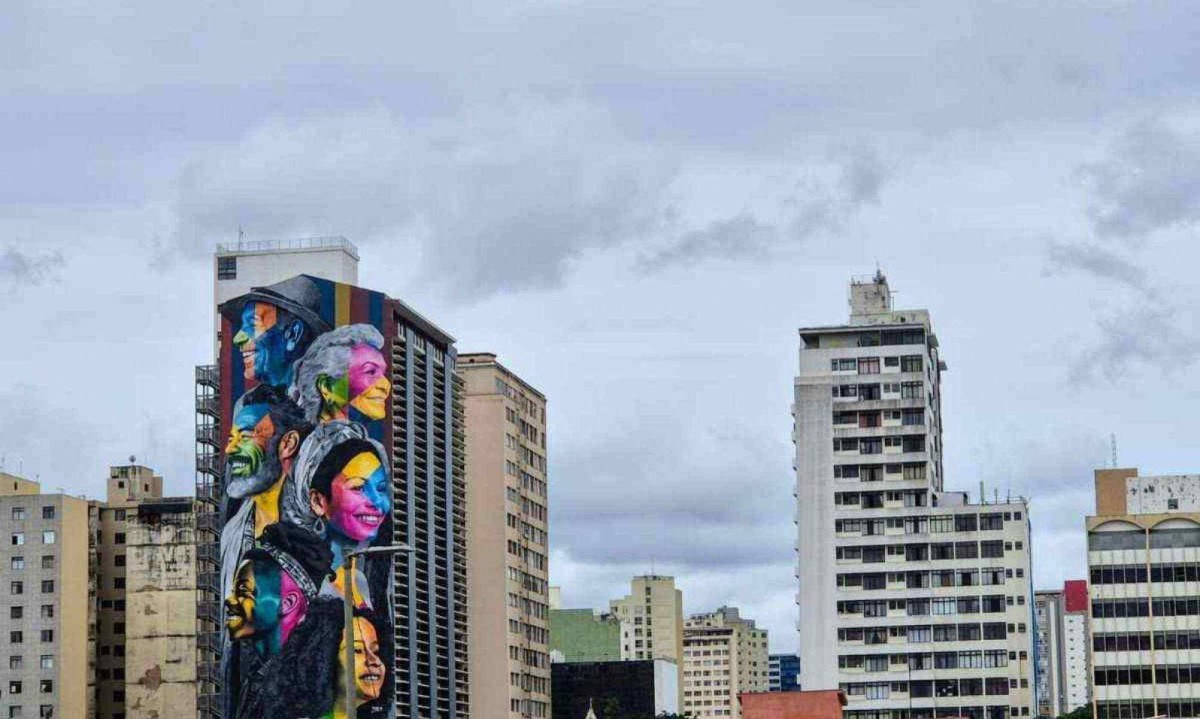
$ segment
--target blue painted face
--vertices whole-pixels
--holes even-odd
[[[244,305],[241,318],[242,324],[232,341],[242,354],[243,362],[243,371],[245,378],[274,386],[285,386],[290,382],[293,357],[296,341],[288,338],[288,332],[297,333],[298,328],[284,326],[297,323],[284,312],[270,303],[250,301]]]

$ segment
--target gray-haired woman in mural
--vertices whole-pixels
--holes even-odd
[[[391,391],[391,383],[387,375],[387,364],[382,351],[384,344],[383,335],[374,327],[365,323],[336,328],[317,337],[303,357],[296,362],[293,372],[294,378],[289,391],[294,401],[301,406],[307,419],[313,423],[352,419],[351,409],[365,420],[381,420],[386,416],[387,404]]]
[[[341,594],[346,585],[341,566],[346,552],[365,547],[373,541],[387,521],[391,510],[391,486],[387,455],[382,445],[371,439],[360,425],[342,420],[334,420],[319,426],[306,440],[300,451],[294,477],[283,500],[284,520],[310,530],[328,541],[334,558],[333,567],[338,574],[331,588]],[[360,567],[353,582],[355,606],[371,607],[370,591]]]

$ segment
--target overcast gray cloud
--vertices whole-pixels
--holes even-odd
[[[36,253],[23,251],[13,246],[0,250],[0,290],[5,294],[10,294],[24,286],[37,285],[52,280],[66,261],[61,252],[55,251]]]
[[[134,453],[164,471],[171,492],[191,485],[191,368],[211,353],[210,252],[215,240],[343,234],[361,246],[363,284],[402,297],[459,337],[461,350],[492,350],[551,398],[552,576],[573,604],[603,606],[634,571],[675,572],[691,611],[733,601],[769,626],[776,650],[795,649],[789,414],[799,326],[840,322],[845,316],[845,279],[884,266],[902,306],[930,308],[951,370],[946,379],[947,486],[974,490],[977,480],[1034,496],[1035,546],[1068,547],[1070,552],[1037,554],[1037,580],[1046,587],[1080,572],[1079,524],[1108,432],[1120,434],[1123,456],[1146,471],[1195,471],[1200,455],[1189,432],[1198,380],[1186,369],[1197,352],[1194,290],[1200,67],[1193,41],[1200,5],[1174,2],[1060,4],[942,3],[813,2],[798,7],[760,0],[725,5],[666,2],[330,3],[300,9],[287,1],[181,6],[138,0],[107,9],[99,3],[13,1],[0,12],[2,114],[0,186],[0,282],[21,290],[5,297],[0,362],[9,378],[0,453],[52,485],[97,494],[107,465]]]
[[[1200,135],[1180,131],[1161,121],[1147,121],[1135,125],[1122,133],[1115,141],[1106,157],[1082,169],[1094,195],[1090,213],[1096,233],[1101,237],[1138,242],[1159,229],[1192,229],[1200,218]]]

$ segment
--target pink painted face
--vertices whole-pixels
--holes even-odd
[[[280,572],[280,590],[281,604],[280,635],[281,645],[287,642],[289,636],[294,629],[306,616],[308,607],[308,602],[299,586],[287,572]]]
[[[344,536],[359,543],[374,538],[390,509],[391,501],[386,473],[376,455],[370,452],[362,452],[350,460],[339,474],[333,478],[330,488],[331,494],[326,512],[331,525]]]
[[[350,404],[369,418],[375,420],[383,419],[386,415],[386,405],[392,385],[386,374],[386,364],[381,351],[368,344],[357,344],[352,348],[348,371],[348,377]]]

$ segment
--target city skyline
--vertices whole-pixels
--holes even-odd
[[[493,352],[550,398],[551,581],[564,587],[564,606],[604,606],[636,573],[674,574],[684,593],[685,613],[736,605],[770,631],[772,652],[795,652],[790,393],[801,327],[844,320],[847,279],[884,269],[902,306],[930,309],[950,368],[945,377],[946,488],[1029,496],[1038,590],[1086,576],[1083,518],[1091,504],[1091,471],[1109,464],[1109,434],[1117,434],[1120,464],[1158,475],[1195,471],[1200,454],[1189,434],[1198,333],[1189,231],[1200,218],[1195,59],[1190,38],[1200,8],[1174,5],[1019,10],[973,5],[952,16],[930,5],[872,18],[813,6],[808,17],[755,5],[700,10],[520,6],[501,14],[422,7],[405,16],[273,17],[243,9],[169,20],[148,7],[99,37],[82,19],[31,6],[0,33],[16,49],[0,81],[12,112],[0,121],[0,160],[27,170],[0,179],[0,318],[7,335],[0,358],[11,379],[0,390],[4,468],[74,494],[102,497],[104,469],[132,455],[165,475],[168,494],[188,493],[193,479],[192,368],[211,359],[211,252],[215,242],[343,234],[361,247],[361,284],[412,301],[471,352]],[[246,25],[256,42],[232,41],[198,30],[184,42],[177,28]]]

